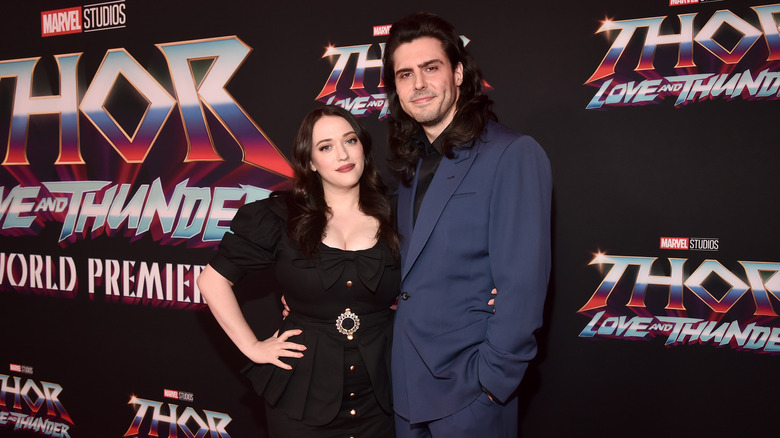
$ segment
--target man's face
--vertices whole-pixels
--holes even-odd
[[[402,110],[423,126],[427,136],[432,142],[446,128],[453,119],[463,77],[463,67],[460,63],[453,69],[440,41],[432,37],[422,37],[398,46],[394,54],[396,88]]]

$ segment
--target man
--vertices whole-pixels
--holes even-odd
[[[492,102],[482,92],[483,76],[452,26],[438,16],[419,12],[393,24],[384,53],[384,81],[390,103],[389,144],[393,157],[390,165],[405,177],[398,191],[398,224],[402,239],[402,290],[395,319],[392,370],[397,436],[402,437],[516,437],[518,417],[517,388],[536,349],[534,333],[540,326],[550,267],[551,173],[547,156],[533,139],[500,126],[490,108]],[[492,288],[498,288],[494,309],[487,305]]]

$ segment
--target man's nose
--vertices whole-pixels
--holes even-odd
[[[427,84],[422,74],[417,74],[416,76],[415,74],[414,89],[417,90],[421,90],[426,88]]]

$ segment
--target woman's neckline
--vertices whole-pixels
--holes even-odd
[[[333,247],[328,245],[323,242],[319,244],[325,248],[337,251],[348,252],[358,252],[371,250],[375,248],[379,245],[379,239],[376,240],[376,241],[371,247],[359,249],[349,250]]]

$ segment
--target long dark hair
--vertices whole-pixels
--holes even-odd
[[[294,142],[292,164],[295,176],[291,193],[287,198],[288,220],[287,224],[289,237],[299,245],[305,256],[310,257],[316,254],[325,232],[329,208],[325,201],[323,187],[319,174],[311,169],[312,136],[315,123],[324,116],[340,116],[349,123],[362,144],[365,163],[363,172],[359,180],[359,206],[362,212],[377,219],[379,223],[377,238],[387,244],[396,257],[400,253],[398,236],[393,227],[391,208],[384,184],[375,165],[371,152],[372,142],[370,135],[346,109],[332,105],[327,105],[308,112],[300,126]]]
[[[473,142],[482,134],[488,121],[498,119],[491,109],[492,102],[483,92],[483,78],[481,70],[472,56],[465,48],[461,38],[450,23],[438,16],[430,13],[420,12],[403,18],[392,25],[384,52],[384,84],[390,106],[391,117],[388,123],[388,144],[393,156],[390,160],[390,167],[402,174],[404,183],[408,184],[413,177],[419,156],[418,150],[414,148],[411,140],[420,128],[420,124],[403,111],[396,91],[394,56],[395,52],[400,45],[411,42],[422,37],[432,37],[441,41],[453,71],[460,62],[463,67],[463,79],[453,121],[447,129],[440,135],[442,151],[450,159],[453,155],[452,149],[456,147],[469,148],[473,146]]]

